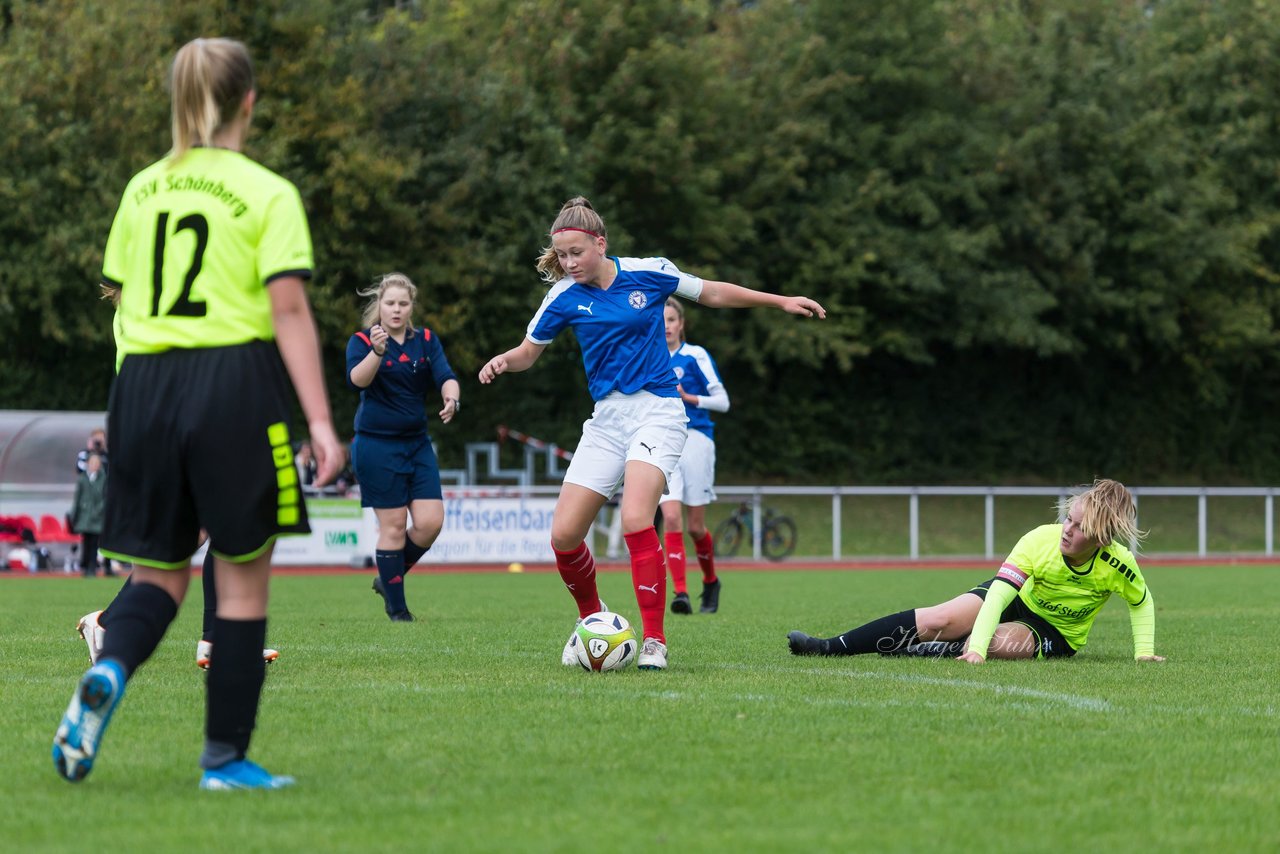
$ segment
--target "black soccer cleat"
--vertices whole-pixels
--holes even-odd
[[[806,655],[828,655],[828,644],[825,639],[815,638],[799,631],[793,631],[788,634],[788,640],[790,651],[793,655],[801,656]]]
[[[721,587],[721,582],[719,578],[709,584],[704,583],[703,589],[700,595],[700,613],[716,613],[718,610],[718,603]]]
[[[413,614],[407,610],[394,613],[388,615],[390,620],[393,622],[415,622],[416,620]]]
[[[687,592],[680,592],[675,595],[670,605],[671,612],[675,614],[691,614],[692,610],[690,598]]]
[[[384,609],[389,616],[391,615],[386,598],[385,588],[381,579],[380,576],[375,576],[372,583],[372,590],[384,600]]]

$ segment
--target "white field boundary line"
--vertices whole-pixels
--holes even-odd
[[[1093,711],[1114,711],[1124,708],[1104,699],[1066,693],[1051,692],[1038,689],[987,683],[970,679],[935,677],[877,671],[832,670],[817,668],[799,668],[795,669],[772,666],[763,667],[732,664],[709,665],[722,670],[768,671],[774,673],[793,673],[816,676],[833,676],[844,678],[870,679],[981,690],[1000,695],[1037,700]],[[1155,713],[1196,716],[1229,714],[1250,717],[1273,718],[1280,716],[1280,711],[1273,705],[1256,708],[1237,706],[1200,707],[1176,705],[1143,706],[1143,714]]]

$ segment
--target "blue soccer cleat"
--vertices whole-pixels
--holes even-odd
[[[247,758],[230,762],[215,769],[206,769],[199,784],[202,790],[213,791],[223,791],[249,789],[280,789],[294,784],[295,780],[292,776],[273,775]]]
[[[70,782],[78,782],[86,777],[92,769],[104,731],[125,690],[126,678],[123,668],[113,660],[98,662],[86,672],[79,684],[55,736],[52,752],[55,767],[59,774]]]

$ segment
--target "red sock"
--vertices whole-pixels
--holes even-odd
[[[563,552],[553,548],[559,573],[565,585],[573,596],[578,607],[581,618],[601,610],[596,581],[595,562],[584,541],[575,549]]]
[[[687,574],[686,565],[687,557],[684,550],[683,537],[683,531],[668,531],[664,535],[667,567],[670,573],[675,593],[687,593],[687,585],[686,580]]]
[[[632,576],[643,627],[643,638],[655,638],[665,643],[665,635],[663,629],[666,573],[663,563],[661,550],[655,527],[651,527],[624,536],[630,556]]]
[[[712,536],[710,531],[706,531],[701,538],[694,541],[696,556],[702,572],[704,584],[711,584],[717,580],[714,562],[714,552]]]

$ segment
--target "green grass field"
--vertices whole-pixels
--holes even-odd
[[[297,776],[298,786],[280,792],[202,793],[197,788],[205,677],[192,664],[201,604],[197,589],[154,658],[132,679],[90,778],[75,786],[58,778],[49,759],[50,739],[87,658],[73,622],[114,595],[114,581],[71,578],[0,579],[0,709],[0,837],[5,851],[569,851],[592,849],[699,851],[1280,851],[1280,712],[1276,700],[1280,618],[1280,568],[1232,567],[1146,569],[1158,605],[1157,650],[1170,658],[1159,666],[1133,663],[1126,609],[1117,600],[1102,610],[1087,648],[1072,661],[992,663],[976,668],[952,661],[792,658],[785,650],[788,629],[834,634],[874,616],[948,598],[985,575],[965,570],[841,571],[774,570],[727,573],[720,615],[668,618],[671,670],[590,675],[558,664],[573,619],[571,603],[553,573],[410,575],[409,592],[419,623],[386,622],[366,574],[276,578],[269,640],[283,652],[269,673],[252,756],[271,770]],[[637,616],[627,574],[611,571],[600,576],[604,598],[631,619]]]

